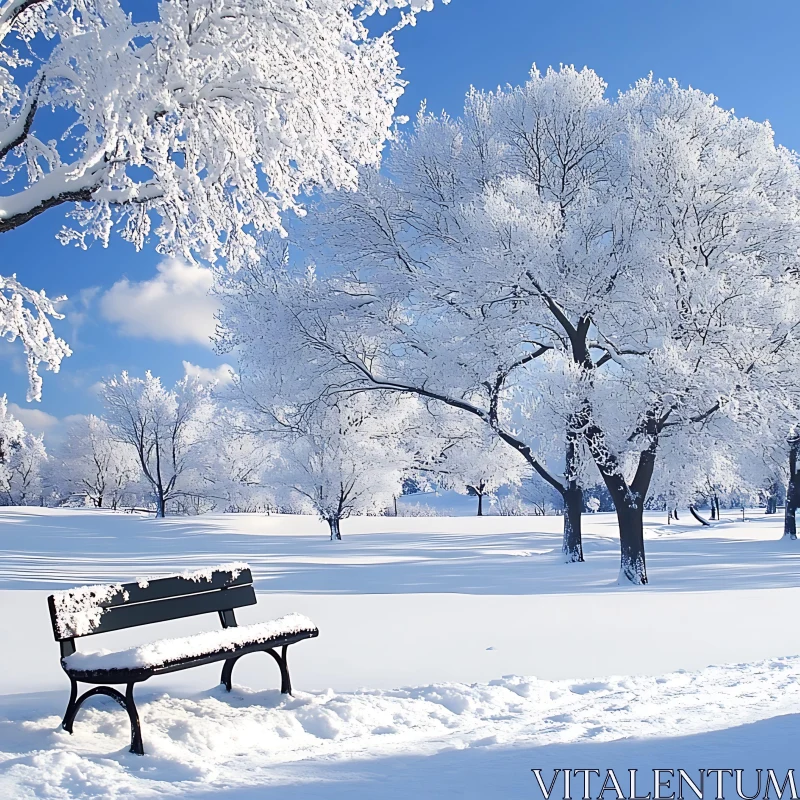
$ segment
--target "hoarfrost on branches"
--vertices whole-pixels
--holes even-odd
[[[63,358],[72,354],[69,346],[54,333],[50,319],[62,319],[54,305],[61,297],[53,301],[47,297],[44,291],[35,291],[17,282],[16,275],[9,277],[0,276],[0,336],[12,342],[19,339],[25,352],[29,385],[27,395],[28,402],[41,399],[42,379],[38,372],[39,365],[44,363],[48,370],[58,372]]]
[[[391,33],[432,7],[432,0],[321,0],[312,4],[302,0],[159,0],[155,18],[135,23],[120,0],[0,0],[0,183],[0,233],[13,230],[55,207],[66,206],[73,222],[60,233],[61,240],[85,247],[92,238],[107,244],[114,229],[140,249],[152,233],[161,252],[215,262],[222,255],[230,265],[253,247],[253,232],[282,229],[281,214],[290,209],[303,214],[297,196],[320,187],[355,187],[358,166],[379,161],[383,143],[391,133],[395,105],[403,89]],[[44,293],[25,288],[13,277],[0,277],[0,335],[22,340],[28,362],[29,400],[41,399],[40,362],[56,372],[70,348],[54,334],[48,317],[60,318]],[[395,28],[371,37],[364,23],[368,16],[395,9],[402,14]]]
[[[118,0],[8,0],[0,5],[0,169],[12,191],[0,197],[0,232],[11,230],[51,208],[76,203],[73,229],[63,231],[63,240],[85,244],[89,237],[106,243],[114,227],[138,247],[154,232],[162,251],[213,260],[221,253],[230,259],[250,244],[248,230],[280,229],[283,210],[298,209],[296,196],[320,186],[355,186],[358,164],[377,163],[393,122],[394,107],[403,87],[390,32],[372,38],[363,23],[368,16],[398,8],[404,25],[433,4],[416,0],[318,0],[192,0],[180,3],[160,0],[155,18],[135,23]],[[52,138],[52,120],[42,123],[43,109],[62,111],[62,129]]]

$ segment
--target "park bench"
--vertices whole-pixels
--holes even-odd
[[[272,621],[238,627],[233,609],[256,604],[251,572],[247,564],[229,564],[195,572],[123,584],[78,587],[51,595],[48,602],[55,639],[60,643],[62,666],[71,683],[71,692],[62,727],[71,733],[77,712],[88,698],[100,694],[111,697],[128,712],[131,726],[131,752],[142,755],[144,751],[139,718],[133,695],[134,685],[155,676],[216,662],[223,662],[221,682],[230,692],[233,666],[241,656],[254,652],[266,652],[274,658],[280,670],[282,693],[292,694],[286,651],[291,644],[318,636],[318,629],[304,616],[293,614]],[[75,640],[81,637],[213,612],[218,613],[222,628],[180,638],[164,639],[117,652],[83,653],[77,651]],[[78,683],[97,684],[78,697]],[[111,686],[126,684],[125,695]]]

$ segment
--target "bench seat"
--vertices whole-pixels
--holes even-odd
[[[132,680],[139,682],[151,676],[229,659],[259,650],[287,645],[318,636],[319,632],[311,620],[301,614],[290,614],[274,621],[204,632],[184,637],[160,640],[119,651],[77,652],[62,658],[62,666],[69,676],[79,681],[90,683],[126,683]]]

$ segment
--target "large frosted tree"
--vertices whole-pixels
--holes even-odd
[[[430,405],[415,428],[417,442],[413,442],[420,477],[437,487],[477,497],[476,510],[477,516],[484,516],[486,498],[492,498],[500,487],[519,486],[528,475],[525,463],[484,425],[478,420],[452,411],[438,403]],[[410,430],[406,437],[411,440]]]
[[[358,192],[335,197],[325,210],[324,223],[310,231],[313,258],[325,269],[299,274],[284,264],[254,288],[247,278],[230,287],[222,322],[243,353],[241,371],[268,374],[303,349],[307,356],[289,369],[306,373],[309,394],[372,391],[410,393],[481,419],[566,498],[580,487],[581,454],[588,451],[614,502],[619,522],[622,579],[646,584],[643,513],[659,455],[687,452],[685,447],[663,448],[669,438],[708,436],[715,417],[727,417],[740,432],[765,398],[792,391],[793,381],[781,364],[797,344],[800,301],[796,261],[800,238],[800,173],[795,155],[775,144],[770,126],[739,118],[717,106],[714,97],[670,83],[644,79],[612,102],[605,97],[605,85],[593,71],[566,68],[541,74],[536,69],[523,87],[469,95],[462,120],[421,114],[411,135],[393,148],[386,173],[365,172]],[[566,456],[556,462],[537,431],[546,418],[560,419]],[[290,342],[289,353],[262,344],[265,340]]]
[[[213,261],[220,257],[233,261],[252,247],[252,233],[281,228],[281,213],[298,207],[297,196],[319,187],[355,186],[358,165],[376,163],[391,127],[395,104],[402,89],[391,32],[432,6],[432,0],[169,0],[159,0],[152,19],[133,22],[130,5],[117,0],[1,0],[0,5],[0,175],[5,187],[0,199],[0,233],[10,232],[55,207],[66,207],[71,221],[60,237],[84,246],[94,238],[106,244],[114,229],[140,249],[151,234],[160,251]],[[21,338],[28,358],[31,387],[28,399],[39,399],[42,386],[35,367],[42,362],[55,371],[70,349],[52,333],[48,316],[56,316],[46,296],[4,277],[0,319],[2,335]],[[395,10],[397,26],[384,35],[370,36],[364,23],[370,15]]]

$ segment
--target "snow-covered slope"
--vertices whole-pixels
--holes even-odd
[[[667,526],[662,514],[650,517],[647,538],[651,585],[641,590],[617,586],[618,557],[611,515],[587,515],[586,564],[560,564],[558,518],[364,518],[347,521],[343,543],[328,542],[326,529],[311,518],[239,515],[157,520],[105,512],[4,509],[0,513],[0,636],[14,659],[0,698],[0,798],[132,797],[303,798],[500,797],[539,797],[530,768],[628,767],[790,767],[800,706],[800,637],[790,612],[800,601],[800,548],[780,541],[780,521],[752,510],[744,524],[734,516],[709,530],[691,522]],[[127,719],[113,702],[93,701],[81,712],[72,737],[57,729],[68,691],[47,617],[45,598],[52,589],[183,571],[235,559],[251,563],[260,602],[238,614],[242,624],[256,623],[295,611],[313,618],[321,637],[292,648],[294,699],[280,699],[274,663],[257,653],[238,664],[233,695],[218,691],[218,668],[202,668],[137,686],[147,754],[143,760],[127,753]],[[79,651],[120,648],[219,627],[211,616],[82,639]]]
[[[753,744],[764,757],[753,765],[786,770],[795,755],[781,744],[787,713],[795,731],[800,710],[800,658],[793,658],[649,678],[614,678],[592,681],[545,681],[511,676],[485,684],[438,684],[391,691],[300,693],[286,700],[276,692],[235,691],[230,697],[220,688],[188,698],[160,695],[139,707],[145,726],[146,758],[128,754],[128,719],[112,704],[83,712],[72,736],[57,729],[59,717],[47,712],[51,697],[38,697],[5,707],[2,742],[7,762],[0,765],[0,794],[5,797],[222,797],[226,798],[289,797],[382,799],[390,797],[537,798],[531,767],[539,767],[549,776],[554,768],[614,767],[625,776],[629,767],[702,769],[750,766]],[[724,742],[722,731],[766,719],[770,722],[740,729],[738,746],[697,751],[697,741]],[[431,757],[458,765],[458,770],[432,769]],[[500,793],[499,786],[515,786],[513,794]],[[487,783],[494,783],[498,793],[485,794]]]

